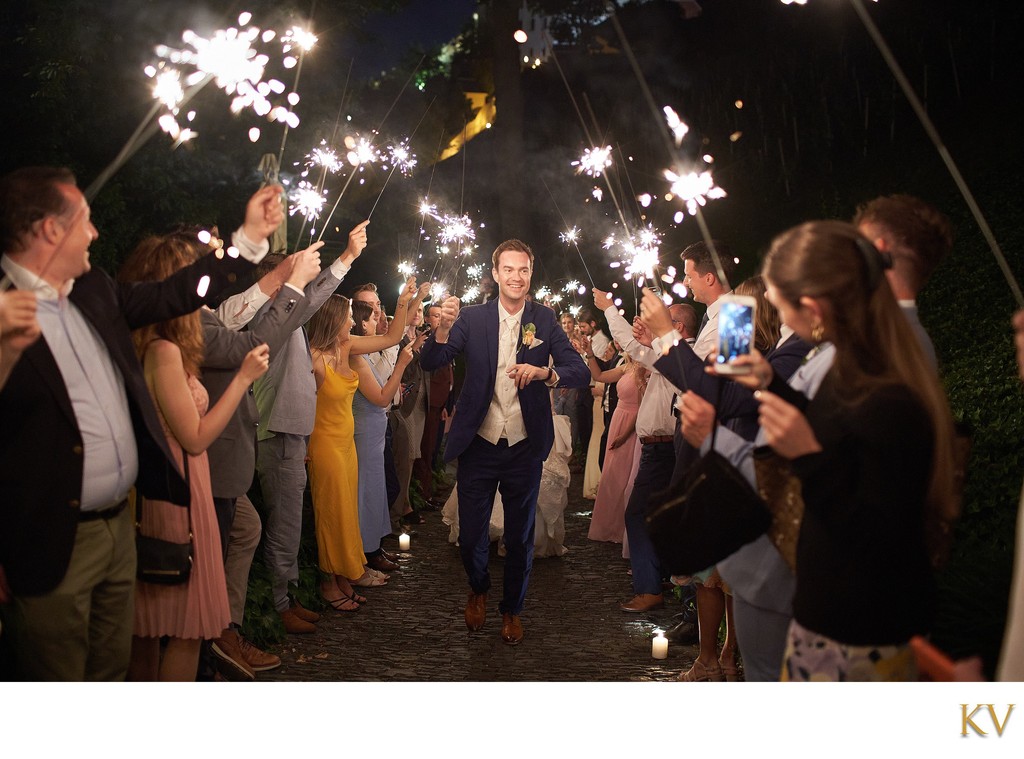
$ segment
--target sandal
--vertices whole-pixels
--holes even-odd
[[[381,577],[381,576],[374,574],[372,570],[367,570],[360,578],[351,581],[352,586],[365,587],[379,587],[387,584],[387,580],[386,576]]]
[[[742,681],[739,670],[735,663],[736,662],[725,662],[719,659],[719,665],[721,672],[724,677],[726,682],[738,682]]]
[[[352,597],[343,595],[342,597],[333,600],[323,599],[335,610],[341,612],[356,612],[360,610],[360,606]]]
[[[698,658],[689,670],[680,674],[678,678],[680,681],[691,682],[722,682],[724,677],[722,668],[716,663],[713,668],[707,668]]]

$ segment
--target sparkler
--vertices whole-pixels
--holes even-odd
[[[416,156],[409,149],[407,139],[388,147],[386,156],[381,155],[380,160],[385,163],[390,163],[391,168],[385,181],[367,217],[371,218],[373,213],[394,173],[398,169],[404,176],[408,176],[417,163]]]
[[[252,25],[243,30],[233,27],[217,30],[209,37],[203,37],[189,29],[182,33],[183,48],[160,45],[154,50],[159,61],[144,68],[145,75],[154,80],[152,93],[155,103],[114,159],[97,177],[84,193],[91,201],[114,173],[128,160],[160,129],[172,137],[175,147],[196,136],[197,132],[177,122],[181,109],[204,87],[212,81],[232,98],[230,108],[233,114],[250,107],[257,114],[293,127],[299,124],[298,116],[283,105],[275,105],[270,98],[284,92],[285,86],[276,79],[263,79],[270,56],[255,49],[258,40],[268,42],[277,34],[271,30],[262,32]],[[247,27],[252,14],[242,13],[238,19],[238,27]]]
[[[464,214],[459,216],[451,215],[444,215],[441,220],[441,228],[438,234],[439,241],[445,244],[458,243],[460,247],[475,240],[475,234],[470,217]]]
[[[288,197],[291,202],[289,209],[289,216],[298,213],[304,217],[307,222],[311,223],[320,217],[321,212],[326,201],[326,191],[322,194],[316,187],[303,179]]]
[[[577,173],[584,173],[591,177],[598,178],[604,173],[605,169],[612,165],[611,155],[612,149],[609,145],[604,147],[591,149],[586,148],[580,158],[570,164],[577,167]]]
[[[726,196],[726,192],[721,188],[715,185],[709,170],[698,173],[692,171],[686,174],[678,174],[672,170],[667,169],[663,171],[665,177],[671,184],[671,193],[685,203],[687,209],[692,216],[697,216],[698,206],[704,206],[709,199],[718,199]]]

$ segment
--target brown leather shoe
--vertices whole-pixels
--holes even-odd
[[[399,570],[400,568],[399,564],[388,560],[382,553],[378,553],[368,560],[366,566],[367,566],[380,572],[393,572]]]
[[[281,620],[286,631],[291,634],[307,634],[316,632],[316,625],[303,619],[296,614],[294,607],[278,612]]]
[[[280,657],[264,651],[258,648],[242,636],[238,634],[239,645],[239,649],[246,662],[254,672],[259,672],[273,670],[282,664]]]
[[[388,561],[394,563],[397,567],[399,562],[400,557],[394,554],[390,553],[382,548],[380,555]]]
[[[519,615],[513,615],[505,612],[502,616],[503,621],[501,633],[501,637],[504,643],[511,645],[518,645],[523,639],[524,634]]]
[[[486,603],[487,593],[478,593],[469,592],[468,598],[465,610],[465,619],[467,627],[470,631],[477,631],[483,626],[486,614]]]
[[[241,637],[234,628],[228,628],[223,631],[221,636],[211,641],[211,651],[216,659],[215,664],[218,672],[226,679],[230,681],[252,681],[255,677],[254,672],[241,650],[240,643]]]
[[[290,610],[300,619],[309,623],[314,623],[319,621],[321,616],[319,613],[306,609],[295,599],[291,599],[291,603]]]
[[[639,594],[635,596],[629,601],[620,604],[620,609],[626,612],[637,613],[645,612],[663,607],[664,603],[663,594],[660,593],[656,594]]]

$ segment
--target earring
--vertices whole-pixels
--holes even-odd
[[[812,327],[811,334],[812,339],[814,343],[818,343],[822,342],[824,335],[824,329],[822,323],[818,322]]]

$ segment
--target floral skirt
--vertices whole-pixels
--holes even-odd
[[[915,661],[909,644],[876,646],[863,646],[847,645],[806,629],[793,619],[789,627],[781,677],[782,681],[813,681],[830,682],[861,681],[874,682],[917,681],[918,675]]]

